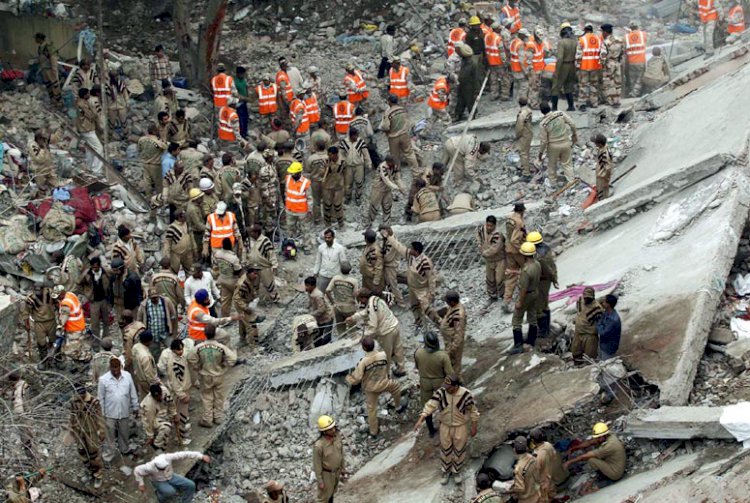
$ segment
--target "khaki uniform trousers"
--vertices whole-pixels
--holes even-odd
[[[580,358],[584,354],[593,359],[596,359],[598,355],[599,340],[597,334],[584,336],[579,334],[574,334],[571,346],[571,352],[575,360]]]
[[[430,292],[426,289],[415,290],[410,287],[409,290],[409,299],[410,305],[414,318],[416,326],[426,326],[426,319],[434,320],[438,319],[437,314],[431,305],[430,298]]]
[[[224,414],[224,404],[226,397],[226,386],[224,382],[224,376],[218,376],[202,375],[200,393],[203,408],[202,423],[207,424],[215,423],[218,424],[223,420]]]
[[[191,271],[194,261],[193,253],[189,250],[181,254],[176,253],[173,251],[171,252],[169,257],[170,261],[170,268],[175,274],[179,273],[180,267],[187,273]]]
[[[365,164],[356,164],[354,165],[347,165],[345,173],[345,194],[347,202],[351,201],[352,195],[353,195],[356,202],[359,203],[364,189],[365,171]]]
[[[596,177],[597,202],[609,197],[610,185],[610,177]]]
[[[162,422],[158,423],[154,429],[154,437],[153,446],[155,449],[159,449],[166,452],[172,434],[173,428],[172,424],[168,422]]]
[[[50,98],[55,103],[59,103],[61,100],[61,86],[59,80],[59,75],[57,69],[46,69],[41,71],[42,78]]]
[[[557,169],[559,163],[562,167],[567,182],[573,181],[576,177],[574,169],[571,162],[572,150],[572,146],[569,142],[565,144],[550,144],[548,147],[548,165],[547,172],[550,183],[555,184],[557,183]]]
[[[401,403],[401,388],[397,381],[389,380],[387,387],[381,392],[376,392],[364,391],[365,395],[368,418],[369,430],[371,435],[377,435],[379,431],[379,427],[377,414],[378,400],[381,393],[385,392],[389,392],[397,409]]]
[[[258,341],[259,335],[257,324],[254,319],[250,319],[246,314],[239,322],[239,328],[240,342],[250,347],[251,349],[256,347]]]
[[[423,405],[429,401],[433,395],[438,389],[442,387],[444,379],[440,378],[433,378],[429,379],[420,377],[420,395],[421,405]]]
[[[99,339],[109,336],[109,326],[110,304],[105,300],[99,301],[90,301],[90,326],[94,336],[92,340],[92,347],[96,349],[99,347]]]
[[[513,329],[518,329],[522,328],[524,317],[524,315],[529,326],[537,326],[537,292],[530,292],[526,294],[525,300],[520,309],[514,308],[512,319],[512,325]]]
[[[343,225],[344,221],[344,214],[343,212],[345,191],[343,186],[339,186],[331,188],[323,187],[323,212],[324,220],[326,225],[332,225],[335,220],[339,225]]]
[[[309,246],[308,237],[309,235],[307,221],[307,213],[297,213],[286,210],[286,218],[287,234],[296,240],[301,249],[306,250]]]
[[[497,299],[498,295],[498,292],[504,292],[505,274],[505,260],[500,260],[498,261],[486,261],[485,264],[487,293],[491,299]]]
[[[260,269],[259,275],[260,283],[264,290],[265,290],[265,294],[263,294],[266,298],[272,302],[279,302],[279,294],[277,290],[276,290],[274,274],[272,268],[268,267]]]
[[[375,337],[376,340],[380,345],[386,355],[389,372],[390,374],[392,362],[395,362],[398,371],[405,371],[405,366],[404,353],[400,335],[400,329],[398,326],[397,328],[388,332],[379,335]]]
[[[337,333],[340,334],[344,333],[347,329],[345,321],[348,317],[353,315],[357,311],[346,309],[342,309],[338,307],[334,307],[334,314],[336,326]]]
[[[313,216],[313,222],[316,226],[321,223],[321,219],[323,203],[323,191],[322,182],[318,181],[311,181],[312,197],[312,202],[313,206],[312,210]]]
[[[223,278],[218,283],[221,297],[220,302],[221,312],[221,316],[226,317],[231,316],[234,291],[235,291],[238,278]]]
[[[37,346],[41,348],[44,347],[45,349],[53,345],[56,337],[56,320],[41,321],[33,321],[33,332]]]
[[[529,80],[526,75],[522,72],[512,72],[513,79],[514,93],[516,100],[521,97],[528,97],[529,91]]]
[[[178,426],[180,435],[183,440],[190,438],[191,427],[190,420],[189,412],[190,400],[183,401],[175,397],[175,402],[177,414],[179,419],[179,424]]]
[[[629,97],[639,97],[641,94],[642,82],[642,78],[645,71],[645,64],[628,64],[626,74],[627,80],[627,89]]]
[[[368,224],[372,224],[375,220],[380,210],[383,212],[382,222],[385,226],[390,224],[391,214],[393,203],[393,197],[391,189],[383,189],[373,188],[371,191],[369,211],[368,214]]]
[[[163,181],[161,164],[149,164],[143,163],[143,177],[141,185],[145,195],[157,195],[162,193]]]
[[[408,133],[404,133],[398,136],[388,138],[389,148],[390,153],[393,157],[397,166],[401,166],[402,160],[403,160],[409,165],[413,179],[422,174],[422,170],[419,166],[412,144],[411,138]]]
[[[338,471],[334,472],[324,471],[322,473],[322,477],[325,487],[322,491],[319,487],[317,490],[317,503],[331,503],[339,483],[340,476]]]
[[[513,297],[515,289],[520,277],[520,274],[524,264],[524,256],[519,253],[506,252],[505,273],[505,283],[504,302],[510,303]]]
[[[527,136],[522,136],[518,141],[518,145],[521,164],[522,168],[522,172],[524,176],[530,176],[531,173],[530,168],[530,151],[532,140],[531,134]]]
[[[400,306],[405,306],[403,295],[398,283],[398,267],[384,266],[383,273],[384,288],[388,289],[393,294],[395,302]]]

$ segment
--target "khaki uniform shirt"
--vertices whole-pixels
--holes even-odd
[[[358,311],[352,318],[357,322],[367,320],[364,336],[369,336],[376,337],[388,333],[394,330],[398,329],[399,323],[398,319],[390,309],[384,300],[376,296],[372,296],[368,301],[365,309]]]
[[[368,392],[379,393],[385,391],[390,382],[388,364],[385,352],[381,351],[368,351],[365,355],[358,363],[353,373],[346,376],[346,382],[351,385],[356,385],[361,383],[362,390]]]
[[[491,488],[482,491],[478,493],[477,497],[471,503],[499,503],[503,501],[503,498],[492,489]]]
[[[415,214],[419,216],[421,221],[421,217],[431,215],[429,216],[436,215],[438,220],[440,216],[440,208],[437,193],[430,188],[424,187],[415,194],[412,210]]]
[[[186,206],[189,200],[189,191],[196,183],[192,176],[188,171],[184,171],[178,176],[174,170],[170,170],[163,178],[162,198],[164,203],[173,205],[182,208]]]
[[[338,160],[334,162],[327,159],[324,173],[321,181],[324,189],[343,189],[345,181],[344,177],[346,168],[345,167],[343,156],[340,155]]]
[[[520,248],[524,241],[526,233],[525,224],[523,217],[520,213],[513,212],[506,220],[506,253],[520,253]]]
[[[478,163],[479,155],[479,140],[477,136],[472,134],[467,134],[460,136],[454,136],[449,138],[445,141],[444,148],[446,154],[451,160],[455,154],[457,149],[459,150],[457,161],[462,162],[464,167],[467,172],[475,172],[475,167]]]
[[[359,286],[357,279],[349,275],[338,274],[331,279],[327,287],[326,294],[332,297],[335,309],[342,313],[354,313],[358,308],[357,300],[355,296]]]
[[[586,305],[583,301],[583,297],[580,297],[577,302],[577,314],[575,320],[575,333],[584,337],[597,335],[596,323],[603,313],[604,309],[595,298],[590,304]]]
[[[79,444],[87,447],[100,445],[101,441],[105,434],[105,424],[100,403],[98,399],[87,392],[83,397],[76,396],[71,403],[70,429],[76,437]]]
[[[192,378],[187,356],[188,350],[183,348],[183,355],[179,356],[169,348],[163,350],[159,358],[158,365],[158,369],[161,375],[165,376],[167,385],[174,396],[178,399],[183,399],[189,396],[190,390],[192,386]]]
[[[271,268],[276,269],[278,268],[278,259],[275,247],[268,237],[262,234],[261,234],[257,240],[252,240],[250,245],[249,262],[257,264],[260,268],[265,269]]]
[[[192,137],[192,129],[190,121],[187,118],[180,122],[173,118],[173,119],[168,126],[168,141],[182,145],[183,145]]]
[[[254,320],[257,316],[254,309],[250,305],[258,296],[258,289],[254,282],[249,279],[246,273],[240,277],[233,295],[233,304],[238,313],[245,315],[249,320]]]
[[[228,287],[235,286],[242,270],[242,265],[240,260],[234,252],[230,250],[219,249],[215,251],[212,259],[214,264],[218,269],[219,274],[216,283],[221,286],[226,286]]]
[[[488,233],[485,225],[481,225],[478,229],[477,234],[477,241],[479,245],[481,256],[488,262],[494,263],[505,260],[505,239],[496,226],[495,230],[491,233]]]
[[[322,182],[328,160],[326,151],[321,152],[317,152],[313,154],[306,160],[304,170],[312,182]]]
[[[374,191],[380,191],[381,193],[385,193],[389,191],[396,190],[402,191],[403,189],[400,178],[400,174],[398,166],[391,167],[384,161],[378,166],[377,171],[378,176],[374,178],[371,190]]]
[[[158,401],[149,394],[143,399],[140,405],[144,432],[147,438],[153,437],[158,425],[165,423],[172,424],[172,419],[177,415],[176,408],[171,392],[163,385],[161,386],[162,394],[162,400]]]
[[[399,105],[393,105],[385,113],[381,122],[380,129],[386,132],[389,138],[394,138],[409,133],[409,118],[405,109]]]
[[[424,347],[416,350],[414,355],[415,363],[420,379],[443,379],[447,376],[453,373],[453,370],[448,353],[443,350],[429,351]]]
[[[319,140],[323,141],[325,144],[325,149],[329,148],[331,145],[331,137],[329,133],[323,129],[319,128],[312,133],[310,139],[310,144],[314,150]],[[319,92],[317,96],[322,96]],[[323,152],[325,156],[325,150]]]
[[[176,306],[180,305],[185,306],[184,292],[178,277],[168,269],[155,273],[150,282],[149,291],[155,288],[159,295],[168,299]]]
[[[383,285],[383,259],[377,242],[366,245],[360,257],[360,271],[362,275],[364,284],[370,282],[374,285]]]
[[[190,233],[188,220],[184,224],[176,220],[169,225],[165,234],[163,255],[168,257],[172,253],[179,255],[194,251],[196,246],[193,237]],[[200,217],[200,212],[194,204],[190,203],[187,208],[192,208],[192,213],[194,217]],[[181,302],[175,302],[175,305],[183,303]],[[202,231],[202,225],[198,230]]]
[[[133,374],[135,379],[148,385],[154,382],[157,376],[157,371],[154,359],[148,347],[139,342],[132,346]]]
[[[146,330],[146,326],[140,321],[134,321],[122,329],[123,338],[123,354],[125,358],[125,362],[126,370],[132,368],[133,360],[132,349],[140,333]]]
[[[596,177],[599,178],[609,179],[611,177],[613,166],[613,160],[610,151],[606,145],[601,148],[597,148],[596,154],[597,156]]]
[[[311,314],[319,325],[329,323],[334,317],[333,308],[329,302],[318,288],[315,288],[308,296],[308,303],[307,307]]]
[[[394,236],[389,236],[381,241],[380,249],[383,259],[383,266],[394,268],[398,266],[403,254],[400,247],[395,244],[400,244]]]
[[[421,414],[423,416],[428,416],[437,411],[441,425],[452,427],[457,427],[464,426],[470,422],[477,423],[480,415],[475,403],[472,393],[467,389],[463,387],[459,387],[456,393],[452,394],[447,392],[446,388],[441,388],[436,391],[433,396],[425,405]]]
[[[323,471],[327,472],[338,473],[345,469],[345,461],[343,451],[343,445],[339,432],[331,440],[327,437],[323,435],[314,443],[313,450],[313,467],[318,483],[323,482]]]
[[[52,175],[56,175],[56,172],[53,157],[49,148],[47,147],[42,147],[35,141],[31,141],[29,144],[29,160],[31,163],[30,170],[35,176],[44,177]]]
[[[535,260],[531,262],[525,263],[521,272],[519,280],[519,291],[528,293],[532,293],[538,291],[542,268],[538,261]]]
[[[541,267],[541,272],[540,281],[552,283],[557,282],[557,268],[554,257],[554,254],[548,245],[542,243],[542,244],[537,245],[537,252],[536,259],[539,263]]]
[[[76,101],[77,116],[76,121],[76,129],[78,133],[87,133],[95,130],[98,122],[98,118],[89,101],[79,98]]]
[[[188,357],[189,364],[198,365],[200,375],[206,376],[219,377],[224,375],[228,369],[236,364],[237,360],[237,356],[236,352],[224,345],[213,340],[206,340],[195,346],[195,347]]]
[[[577,141],[577,132],[576,125],[566,113],[561,111],[552,111],[545,115],[540,124],[540,138],[541,144],[539,153],[543,153],[549,145],[570,145]]]
[[[544,476],[549,477],[550,481],[553,485],[562,484],[569,476],[569,472],[564,466],[560,455],[551,443],[545,441],[540,445],[536,447],[535,452],[541,477],[540,478],[543,482]]]
[[[357,141],[352,142],[348,138],[340,140],[338,147],[340,154],[344,157],[346,166],[359,166],[364,165],[367,170],[371,169],[372,165],[371,159],[365,141],[361,138],[357,138]]]
[[[196,183],[198,183],[201,166],[202,166],[203,154],[196,149],[192,148],[181,149],[178,159],[182,161],[185,168],[185,171],[190,173]]]
[[[168,144],[157,137],[149,134],[140,138],[137,143],[140,160],[144,163],[152,165],[157,164],[161,165],[161,155],[167,150]]]
[[[540,482],[537,464],[535,459],[530,453],[524,453],[519,456],[514,469],[514,481],[512,486],[510,492],[514,494],[518,503],[540,503]]]
[[[529,106],[523,106],[518,113],[515,126],[515,133],[516,139],[524,139],[529,140],[533,137],[532,122],[532,111]]]
[[[609,466],[611,473],[606,476],[612,475],[613,480],[619,480],[624,474],[626,466],[626,451],[621,441],[614,434],[610,433],[606,441],[598,448],[591,452],[593,458],[600,460]]]
[[[204,216],[202,208],[202,198],[195,201],[190,201],[187,206],[186,211],[186,222],[190,233],[203,233],[205,229],[206,216]],[[195,243],[195,239],[191,237],[194,246],[199,246],[201,243]]]
[[[466,313],[463,304],[459,302],[455,307],[448,306],[446,313],[441,319],[440,324],[440,333],[452,340],[451,346],[457,346],[463,344],[465,335],[466,321]],[[446,352],[453,348],[446,347]]]

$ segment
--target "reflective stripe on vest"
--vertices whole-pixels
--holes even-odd
[[[201,305],[195,300],[193,300],[189,307],[187,312],[188,324],[188,336],[192,339],[198,341],[206,341],[205,330],[207,324],[202,322],[197,321],[197,317],[200,313],[209,314],[209,308]]]
[[[275,113],[277,110],[277,91],[278,89],[276,85],[272,83],[266,88],[261,84],[256,87],[256,91],[258,98],[259,113],[262,115],[267,115]]]
[[[736,5],[729,11],[728,20],[728,33],[739,33],[745,30],[744,13],[743,9],[741,5]]]
[[[546,62],[542,73],[542,77],[544,78],[553,79],[556,68],[556,59],[552,59]]]
[[[449,99],[449,92],[450,92],[446,77],[441,77],[436,80],[432,91],[428,99],[428,105],[432,108],[438,110],[442,110],[447,107]],[[441,99],[439,93],[440,89],[445,91],[445,98]]]
[[[303,134],[309,131],[309,120],[306,113],[306,108],[304,102],[296,97],[290,104],[290,116],[296,133]],[[299,124],[296,123],[298,114],[301,118]]]
[[[309,97],[304,100],[305,108],[305,113],[307,117],[309,123],[313,124],[319,122],[321,117],[320,114],[320,110],[318,102],[317,97],[313,92],[310,97]]]
[[[519,57],[519,49],[524,42],[518,38],[514,38],[510,45],[511,69],[512,72],[518,73],[523,71],[522,63]]]
[[[233,83],[233,78],[223,73],[220,73],[212,78],[211,83],[213,94],[214,105],[219,107],[227,105],[227,101],[231,96],[231,91]]]
[[[70,333],[79,332],[85,330],[85,320],[81,304],[77,296],[71,292],[67,292],[64,298],[61,302],[61,307],[67,307],[69,310],[69,316],[63,328],[66,332]]]
[[[502,43],[502,37],[493,31],[485,36],[485,50],[487,61],[489,66],[497,66],[502,64],[502,60],[500,51],[500,47]]]
[[[232,125],[233,121],[238,120],[238,115],[234,109],[224,105],[220,110],[219,117],[218,137],[222,140],[229,141],[235,141],[236,139]]]
[[[286,101],[291,102],[294,98],[294,94],[288,74],[286,72],[279,70],[276,75],[276,84],[279,90],[283,89],[281,83],[284,82],[285,84],[285,89],[284,93],[285,95]]]
[[[347,134],[349,130],[349,125],[354,117],[354,106],[348,100],[342,100],[335,105],[333,109],[335,121],[335,131],[340,134]]]
[[[636,30],[629,33],[625,38],[626,51],[628,63],[635,64],[646,64],[646,33],[640,30]]]
[[[310,186],[310,181],[306,178],[303,175],[298,182],[292,176],[288,174],[286,178],[286,193],[285,201],[286,209],[293,213],[304,214],[308,212],[307,192]]]
[[[503,7],[502,11],[506,18],[511,19],[513,23],[510,29],[511,33],[514,34],[522,28],[522,23],[520,17],[520,10],[518,7],[512,8],[508,5]]]
[[[700,21],[705,24],[711,21],[714,21],[718,19],[718,13],[716,9],[714,4],[714,0],[699,0],[698,4],[698,8],[700,17]]]
[[[547,41],[543,41],[542,43],[531,42],[530,45],[526,45],[533,51],[532,63],[532,67],[534,72],[538,73],[544,70],[545,65],[544,60],[545,51],[551,51],[550,47]]]
[[[222,249],[222,239],[229,238],[234,246],[235,242],[234,227],[236,221],[234,213],[227,211],[222,219],[215,212],[208,215],[207,222],[211,230],[210,233],[210,244],[211,248],[215,248]]]
[[[601,42],[600,38],[596,35],[592,33],[586,33],[578,40],[582,50],[582,56],[580,65],[580,69],[586,71],[601,70],[601,65],[600,60]]]
[[[480,26],[480,28],[482,32],[485,37],[489,34],[493,32],[493,31],[490,27],[483,23]]]
[[[389,76],[390,78],[390,86],[389,93],[401,98],[409,96],[408,81],[408,68],[401,66],[401,68],[397,71],[391,68]]]
[[[345,84],[350,83],[347,87],[348,93],[348,100],[352,103],[356,103],[361,101],[369,96],[363,76],[359,70],[354,70],[354,74],[346,74],[344,78]],[[355,89],[354,93],[351,89]]]
[[[456,43],[464,41],[466,37],[466,31],[462,28],[455,28],[451,30],[449,36],[449,40],[447,46],[447,53],[449,57],[455,53],[455,45]]]

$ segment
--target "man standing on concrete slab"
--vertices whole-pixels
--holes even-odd
[[[423,407],[443,384],[446,377],[454,373],[448,353],[440,349],[439,338],[434,332],[427,332],[424,336],[424,347],[417,349],[414,355],[415,365],[419,375],[419,384],[421,404]],[[437,431],[434,425],[432,415],[428,415],[425,419],[430,436],[433,438]]]
[[[706,59],[714,55],[714,33],[717,22],[723,19],[724,15],[719,0],[697,0],[696,2],[700,21],[703,26],[703,42]]]
[[[412,177],[415,178],[422,174],[422,170],[417,161],[416,155],[413,149],[410,133],[410,123],[408,115],[406,111],[399,103],[399,98],[392,94],[388,96],[388,102],[389,108],[385,113],[379,128],[387,134],[390,154],[393,158],[396,166],[400,168],[404,159],[409,166],[411,170]]]
[[[593,25],[589,23],[584,26],[584,34],[578,39],[578,47],[576,53],[576,61],[578,69],[580,110],[590,107],[597,107],[599,103],[601,72],[600,52],[601,52],[602,41],[600,37],[593,33]]]
[[[344,262],[348,262],[346,255],[346,249],[342,245],[335,241],[335,231],[329,228],[324,231],[324,243],[319,246],[313,273],[316,277],[318,287],[321,291],[325,291],[332,277],[339,273],[341,266]]]
[[[520,156],[522,171],[522,179],[525,183],[531,181],[530,161],[529,160],[531,144],[533,139],[532,118],[532,110],[528,105],[528,101],[526,97],[521,97],[517,100],[520,107],[517,117],[515,127],[515,135]]]
[[[318,420],[318,428],[320,436],[313,446],[313,469],[317,482],[317,503],[333,503],[333,497],[342,476],[346,475],[345,460],[343,450],[343,443],[336,427],[336,423],[333,418],[327,415],[321,415]]]
[[[626,92],[629,97],[639,97],[641,94],[642,79],[646,65],[646,59],[647,36],[645,31],[638,29],[638,23],[632,20],[629,24],[630,32],[626,34],[625,39],[626,65]]]
[[[485,261],[486,286],[489,299],[488,305],[494,302],[498,299],[498,292],[504,292],[505,270],[505,261],[506,257],[505,246],[505,238],[497,228],[497,220],[495,216],[489,215],[486,219],[485,224],[478,228],[477,238],[480,254]]]
[[[505,312],[512,312],[511,304],[515,289],[525,261],[520,249],[525,240],[526,232],[523,216],[526,208],[524,202],[519,202],[514,204],[513,212],[507,217],[505,224],[506,229],[505,238],[505,253],[506,257],[505,268],[505,288],[502,307]]]
[[[346,331],[345,319],[356,313],[358,306],[358,301],[356,296],[359,286],[357,279],[350,275],[352,267],[349,263],[343,263],[341,267],[341,273],[333,277],[324,293],[333,306],[337,331],[340,334]]]
[[[240,336],[240,346],[249,346],[250,350],[254,351],[257,346],[259,336],[258,329],[258,323],[265,321],[265,316],[258,314],[256,309],[253,304],[258,298],[258,287],[259,267],[255,264],[251,264],[246,267],[245,271],[238,280],[234,291],[232,295],[232,302],[235,309],[240,316],[239,334]]]
[[[308,301],[307,308],[309,312],[315,319],[319,328],[319,336],[313,343],[314,347],[318,347],[330,343],[331,339],[334,322],[334,311],[332,305],[317,286],[317,279],[313,276],[309,276],[304,281],[304,286],[305,290],[308,295]]]
[[[583,442],[570,449],[570,453],[592,447],[598,448],[569,460],[563,465],[567,469],[572,465],[586,460],[590,466],[596,470],[601,480],[618,481],[623,477],[625,471],[627,459],[625,448],[617,436],[611,432],[606,424],[601,422],[594,425],[591,439]],[[583,490],[582,494],[596,491],[590,486]]]
[[[526,237],[527,241],[535,245],[536,249],[536,259],[541,267],[541,271],[537,299],[537,317],[538,333],[540,337],[547,337],[549,333],[551,314],[549,307],[549,294],[552,284],[558,289],[557,270],[554,254],[549,246],[543,242],[542,234],[536,231],[532,231]]]
[[[415,433],[419,429],[424,421],[435,412],[439,413],[440,427],[441,467],[443,476],[441,482],[444,486],[452,475],[456,484],[461,484],[463,480],[462,472],[466,458],[469,433],[473,437],[477,435],[479,417],[480,415],[471,392],[462,386],[459,378],[455,375],[449,375],[444,381],[443,387],[439,388],[425,405],[421,414],[414,428]],[[467,426],[471,422],[470,432],[467,431]]]
[[[111,358],[109,367],[109,371],[100,378],[98,384],[98,398],[106,424],[107,436],[103,457],[105,462],[110,462],[116,454],[115,449],[119,449],[121,456],[131,453],[128,442],[130,435],[130,421],[131,413],[136,419],[139,414],[139,405],[138,396],[130,373],[121,369],[122,365],[119,359]]]
[[[424,252],[424,244],[419,241],[414,241],[409,248],[394,239],[393,243],[399,253],[407,259],[407,283],[409,290],[409,301],[415,322],[415,328],[424,327],[427,319],[437,323],[438,317],[432,303],[436,289],[436,273],[432,261]]]
[[[558,162],[562,165],[563,171],[568,183],[573,181],[576,177],[574,168],[572,164],[572,147],[578,141],[576,124],[565,112],[559,111],[552,112],[548,103],[541,103],[540,110],[544,116],[540,124],[540,147],[538,159],[541,164],[544,152],[548,151],[547,177],[552,187],[565,185],[561,180],[558,184],[557,171]]]
[[[556,63],[552,86],[552,110],[557,110],[559,98],[564,96],[567,101],[568,107],[567,111],[575,111],[573,95],[575,91],[576,81],[576,69],[575,65],[576,59],[577,43],[570,23],[565,22],[560,25],[560,41],[558,42]]]
[[[613,25],[604,23],[601,27],[603,41],[600,53],[600,60],[602,67],[602,92],[608,105],[619,109],[622,90],[622,63],[624,48],[623,42],[620,38],[613,35]]]
[[[621,337],[621,321],[618,312],[614,309],[618,301],[618,297],[612,294],[607,294],[603,303],[604,311],[597,324],[597,332],[599,336],[599,360],[605,361],[615,356],[619,348]]]
[[[463,304],[461,303],[459,294],[455,291],[448,291],[445,295],[444,299],[448,306],[438,311],[441,316],[439,322],[440,333],[443,338],[446,350],[450,358],[453,373],[461,377],[462,357],[464,345],[467,319],[466,312]]]
[[[208,325],[205,332],[206,340],[197,345],[188,357],[188,362],[192,365],[196,365],[199,370],[201,387],[200,392],[203,409],[203,416],[199,423],[200,427],[209,428],[214,424],[219,425],[224,419],[224,403],[226,399],[226,385],[223,378],[226,372],[237,363],[237,353],[230,348],[214,340],[216,329],[213,325]]]
[[[539,292],[539,285],[541,274],[541,266],[535,257],[536,248],[532,243],[524,242],[519,250],[524,257],[524,263],[519,282],[519,293],[512,319],[514,346],[509,354],[515,354],[523,352],[523,342],[534,348],[537,335],[537,300]],[[523,322],[524,314],[529,325],[527,338],[524,342],[523,336]]]
[[[582,357],[584,354],[592,359],[596,359],[598,352],[599,341],[596,327],[604,312],[603,308],[595,298],[595,290],[591,287],[586,287],[581,298],[577,300],[577,314],[575,320],[575,331],[571,345],[571,350],[575,363],[579,364],[583,363]]]

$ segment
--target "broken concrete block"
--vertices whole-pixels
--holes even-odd
[[[716,344],[722,344],[727,345],[735,341],[735,337],[733,332],[729,328],[725,327],[714,327],[709,334],[709,342]]]
[[[742,338],[733,342],[732,342],[726,346],[725,354],[728,356],[730,366],[736,371],[740,372],[750,368],[750,338]]]
[[[664,439],[690,439],[695,438],[732,439],[733,437],[719,422],[724,408],[718,407],[667,407],[656,409],[638,410],[631,413],[627,418],[625,432],[637,438]]]

